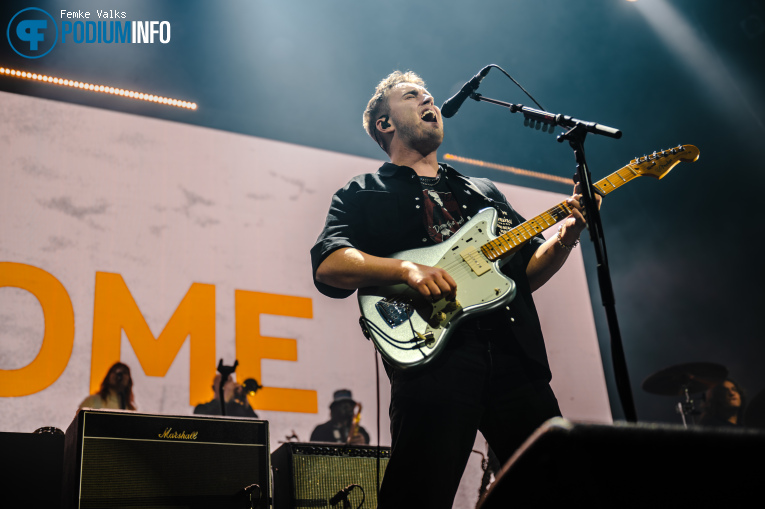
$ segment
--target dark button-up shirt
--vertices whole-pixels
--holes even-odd
[[[351,247],[374,256],[386,257],[400,251],[433,245],[423,222],[422,188],[414,169],[386,162],[376,173],[360,175],[352,179],[333,196],[324,229],[311,250],[312,265],[315,285],[321,293],[334,298],[346,298],[355,291],[336,288],[316,281],[315,276],[318,267],[334,250]],[[527,356],[547,369],[547,361],[541,329],[525,270],[531,257],[545,239],[536,235],[501,268],[516,283],[517,293],[508,310],[497,311],[498,317],[491,318],[510,324],[512,333]],[[493,207],[498,211],[498,235],[524,221],[490,180],[465,177],[445,163],[440,163],[441,171],[461,209],[465,221],[484,208]]]

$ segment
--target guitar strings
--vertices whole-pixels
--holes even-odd
[[[548,210],[482,245],[481,251],[487,262],[491,263],[511,253],[528,241],[534,236],[550,228],[570,215],[572,211],[566,202],[562,202]],[[640,176],[631,165],[627,165],[593,185],[606,195],[611,191]],[[476,263],[486,263],[475,251],[455,260],[441,267],[451,274],[462,276],[473,271],[465,257]],[[620,180],[614,183],[609,179],[617,175]]]
[[[460,276],[473,272],[469,260],[480,265],[484,263],[494,263],[528,241],[534,236],[556,224],[571,214],[571,208],[563,202],[482,245],[480,250],[475,250],[464,255],[460,253],[459,257],[442,267],[451,274]],[[426,354],[422,349],[426,342],[419,338],[409,315],[408,321],[413,337],[408,340],[399,340],[386,333],[383,329],[367,319],[362,317],[369,330],[375,331],[379,337],[395,348],[408,351],[416,349],[426,358]],[[641,175],[631,163],[592,185],[605,195]],[[613,176],[620,177],[615,183],[610,180]],[[685,148],[681,146],[677,149],[681,151]],[[661,156],[666,156],[662,151]]]
[[[525,222],[513,229],[481,246],[482,258],[477,250],[465,255],[460,254],[459,258],[440,267],[449,272],[451,276],[457,275],[461,276],[473,272],[468,259],[476,263],[491,263],[511,252],[528,241],[533,237],[556,224],[569,215],[571,209],[563,202],[534,218]],[[496,259],[491,259],[485,253],[484,248],[494,255]],[[544,224],[539,223],[544,220]]]
[[[501,258],[526,242],[532,237],[550,228],[572,213],[571,209],[566,202],[561,202],[555,206],[481,246],[484,256],[491,261]],[[604,194],[622,186],[640,175],[630,163],[594,184],[597,189]],[[458,260],[448,265],[452,270],[463,264]],[[611,182],[611,177],[618,177],[617,183]],[[487,251],[495,258],[490,257]],[[442,268],[447,269],[447,265]]]

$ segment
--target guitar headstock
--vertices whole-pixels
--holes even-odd
[[[650,176],[659,179],[663,178],[676,165],[681,162],[695,162],[699,157],[699,149],[692,145],[680,145],[676,147],[640,157],[631,161],[629,165],[633,171],[643,176]]]

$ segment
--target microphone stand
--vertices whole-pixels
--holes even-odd
[[[221,358],[218,365],[217,370],[221,376],[221,380],[219,386],[219,398],[221,409],[221,415],[226,417],[226,403],[224,397],[224,387],[226,382],[231,375],[235,370],[238,365],[238,360],[235,360],[234,366],[225,366],[223,363],[223,359]]]
[[[608,265],[604,234],[600,216],[593,194],[597,189],[592,186],[591,177],[584,153],[584,141],[588,132],[617,139],[623,135],[620,130],[592,122],[583,121],[564,115],[551,113],[484,97],[480,94],[474,92],[470,96],[473,100],[486,102],[508,108],[511,113],[522,112],[525,118],[524,124],[551,133],[556,125],[565,127],[570,130],[556,138],[558,142],[568,141],[573,150],[577,164],[576,180],[580,185],[591,240],[595,248],[598,278],[602,301],[606,314],[610,334],[612,359],[617,389],[627,422],[638,422],[632,394],[624,351],[615,308],[615,300]]]

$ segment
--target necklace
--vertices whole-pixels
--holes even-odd
[[[441,172],[439,171],[436,177],[429,177],[419,176],[420,183],[424,186],[432,187],[438,184],[440,180],[441,176]]]

